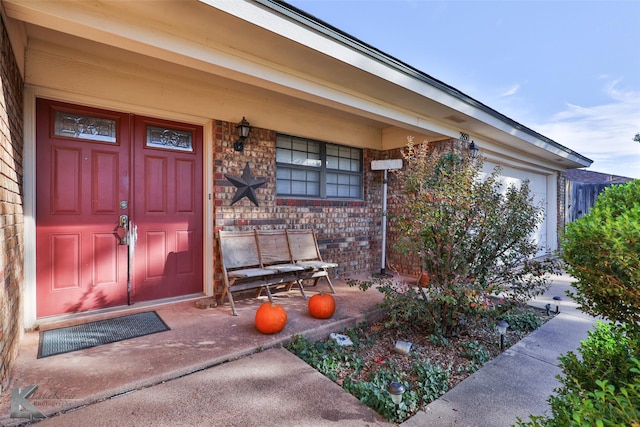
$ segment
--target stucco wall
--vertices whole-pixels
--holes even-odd
[[[24,244],[23,187],[22,183],[23,171],[23,82],[13,54],[5,26],[4,21],[0,21],[0,33],[2,48],[2,66],[1,73],[2,95],[0,102],[0,391],[4,391],[8,385],[11,366],[17,355],[18,345],[23,333],[21,320],[24,308],[23,297],[24,279],[23,270]]]

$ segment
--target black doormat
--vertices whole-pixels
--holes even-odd
[[[44,331],[40,332],[39,348],[37,358],[42,358],[97,346],[160,332],[170,329],[155,311],[140,313],[68,327]]]

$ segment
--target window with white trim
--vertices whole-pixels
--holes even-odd
[[[362,150],[340,145],[286,135],[278,134],[276,141],[277,196],[283,196],[328,199],[356,199],[361,200],[363,192]]]

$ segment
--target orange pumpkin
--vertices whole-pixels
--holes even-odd
[[[420,286],[424,287],[428,287],[430,281],[430,277],[428,273],[429,272],[423,272],[419,280],[419,282]]]
[[[315,318],[324,319],[328,319],[334,314],[335,310],[335,301],[333,297],[329,294],[320,293],[312,296],[308,302],[308,308],[311,315]]]
[[[275,303],[269,302],[265,302],[257,309],[255,317],[255,324],[257,329],[264,334],[274,334],[280,332],[285,328],[287,321],[287,313],[283,307]]]

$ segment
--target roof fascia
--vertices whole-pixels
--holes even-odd
[[[577,163],[589,166],[592,160],[527,127],[437,79],[378,49],[285,2],[276,0],[251,0],[293,21],[359,53],[418,81],[443,92],[448,96],[471,107],[474,111],[461,111],[464,113],[500,129],[510,135],[525,134],[524,140],[556,154],[564,153],[564,157],[568,157]],[[252,22],[267,29],[275,30],[286,30],[281,24],[276,28],[271,27],[272,23],[266,20]],[[216,7],[220,7],[220,2],[213,0],[201,0]],[[235,15],[244,19],[251,18],[250,14],[244,14]],[[282,31],[281,35],[291,38],[292,34],[287,31]],[[308,46],[321,50],[322,46]]]

